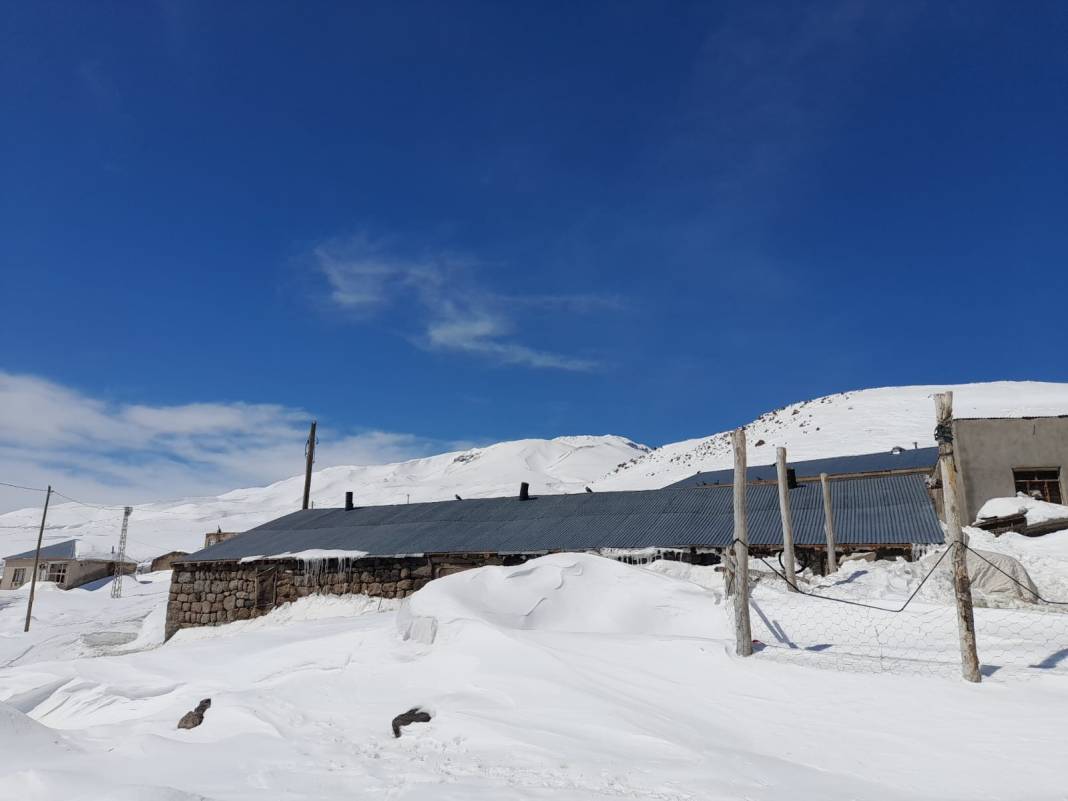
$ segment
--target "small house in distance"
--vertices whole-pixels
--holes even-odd
[[[188,552],[176,550],[158,556],[152,559],[149,568],[150,572],[169,570],[173,568],[173,563],[181,557],[188,556]]]
[[[641,552],[701,563],[714,563],[733,540],[733,498],[730,486],[532,496],[524,485],[518,496],[384,506],[299,510],[174,562],[167,614],[166,637],[185,627],[213,625],[260,616],[280,604],[313,594],[357,594],[402,599],[436,577],[484,565],[512,565],[555,551],[598,552],[629,560]],[[832,498],[838,549],[910,554],[914,546],[941,544],[943,535],[922,474],[904,474],[837,480]],[[790,491],[798,559],[818,561],[825,547],[823,499],[818,484],[801,484]],[[777,486],[767,483],[747,486],[748,528],[752,554],[771,554],[782,546]]]
[[[128,557],[120,564],[115,554],[95,550],[74,539],[43,547],[40,552],[37,581],[53,582],[62,589],[71,589],[95,580],[115,575],[121,570],[123,574],[133,574],[136,568],[136,562]],[[3,578],[0,582],[0,590],[16,589],[31,581],[35,554],[34,550],[5,557]]]

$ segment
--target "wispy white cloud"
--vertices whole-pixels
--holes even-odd
[[[0,481],[33,486],[56,485],[69,495],[96,502],[121,503],[218,493],[244,486],[256,486],[285,478],[301,472],[310,413],[277,404],[208,402],[169,406],[112,403],[40,377],[0,371]],[[331,430],[328,424],[320,427],[317,467],[394,462],[468,446],[396,432],[375,431],[347,432]],[[0,511],[31,505],[34,499],[19,491],[0,487]]]
[[[363,320],[400,306],[412,313],[415,328],[408,332],[411,341],[423,349],[475,355],[496,363],[550,369],[585,371],[598,367],[596,361],[535,348],[520,342],[516,312],[525,309],[579,313],[621,309],[625,306],[618,297],[589,294],[551,294],[513,295],[495,292],[479,284],[474,277],[479,265],[475,260],[455,254],[441,253],[412,258],[395,255],[386,244],[361,236],[322,243],[313,250],[315,265],[325,280],[330,301],[338,308]]]

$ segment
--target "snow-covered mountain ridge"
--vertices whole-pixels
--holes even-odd
[[[587,485],[596,490],[645,489],[664,486],[699,471],[724,468],[733,464],[728,431],[668,445],[652,450],[620,436],[569,436],[549,440],[525,439],[393,464],[332,467],[314,473],[312,498],[316,506],[341,506],[346,491],[354,491],[357,505],[391,504],[514,494],[525,480],[537,494],[582,492]],[[762,414],[746,427],[750,464],[773,463],[776,446],[787,446],[791,461],[870,452],[893,448],[933,445],[933,392],[954,390],[956,416],[1015,416],[1068,414],[1068,383],[999,382],[978,384],[898,387],[853,391],[805,401]],[[137,505],[130,521],[129,552],[138,559],[173,550],[193,551],[202,546],[204,533],[218,528],[239,532],[299,508],[304,476],[298,475],[264,487],[239,489],[217,496]],[[75,537],[105,551],[117,542],[122,515],[120,508],[100,509],[63,503],[50,508],[46,544]],[[39,509],[29,508],[0,515],[0,557],[33,548],[40,517]]]
[[[763,414],[746,426],[748,462],[753,465],[774,463],[776,446],[786,447],[790,461],[877,452],[899,446],[907,448],[934,446],[934,393],[950,390],[954,392],[954,413],[956,417],[1012,417],[1068,414],[1068,383],[1002,382],[955,385],[934,385],[878,388],[841,393],[792,404]],[[728,468],[734,465],[729,430],[701,438],[670,444],[630,459],[592,486],[603,491],[662,487],[698,472]]]
[[[457,495],[467,498],[517,494],[521,482],[528,482],[536,493],[584,492],[584,487],[621,463],[646,453],[649,448],[618,436],[565,436],[550,440],[526,439],[391,464],[329,467],[313,473],[311,501],[318,507],[343,505],[346,491],[354,491],[357,505],[395,504],[453,499]],[[220,528],[225,531],[242,531],[300,508],[304,479],[302,473],[265,487],[237,489],[218,496],[155,502],[135,506],[129,524],[128,552],[138,560],[173,550],[193,551],[203,547],[204,533]],[[121,508],[93,508],[54,500],[49,510],[45,544],[76,538],[92,544],[95,550],[107,550],[117,544],[122,516]],[[40,517],[40,508],[27,508],[0,515],[0,557],[34,548]]]

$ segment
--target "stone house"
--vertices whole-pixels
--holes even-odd
[[[276,606],[312,594],[357,594],[402,599],[439,576],[483,565],[518,564],[530,558],[558,551],[599,552],[629,561],[657,556],[713,564],[733,540],[733,500],[731,487],[689,487],[655,490],[532,496],[524,485],[518,496],[382,506],[332,508],[297,511],[175,561],[167,612],[166,637],[185,627],[219,624],[261,616]],[[832,493],[838,549],[911,553],[912,547],[942,543],[942,531],[929,495],[925,473],[837,479]],[[825,550],[824,515],[819,484],[801,483],[790,490],[797,550],[803,562]],[[747,486],[749,540],[754,553],[771,553],[781,548],[781,526],[777,487],[769,482]]]
[[[53,582],[62,589],[71,589],[95,580],[118,574],[120,566],[115,554],[97,551],[74,539],[46,546],[41,549],[38,565],[38,581]],[[3,576],[0,580],[0,590],[16,589],[31,582],[35,550],[5,557]],[[136,561],[127,558],[120,564],[123,574],[133,574],[136,569]]]

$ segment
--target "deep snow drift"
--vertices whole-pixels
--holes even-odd
[[[153,613],[164,600],[165,582],[145,583],[117,602],[106,591],[43,592],[35,617],[35,646],[27,648],[20,629],[25,597],[16,593],[0,615],[0,703],[0,799],[380,799],[701,799],[867,799],[1051,799],[1063,799],[1062,738],[1068,679],[1060,670],[995,675],[978,687],[954,678],[828,671],[782,661],[771,647],[744,661],[732,655],[733,639],[715,570],[661,561],[648,570],[581,554],[557,554],[514,568],[484,568],[435,581],[413,596],[401,615],[366,598],[308,598],[250,623],[181,632],[165,645],[155,646]],[[855,595],[909,593],[917,579],[896,562],[849,565],[825,580]],[[77,630],[134,632],[139,640],[73,655],[50,637],[69,643]],[[388,727],[393,716],[416,705],[432,712],[432,722],[410,726],[395,740]],[[177,731],[176,721],[203,697],[213,700],[202,727]],[[435,637],[403,639],[407,620],[434,619]],[[1043,558],[1064,568],[1064,544],[1054,543]],[[758,583],[763,596],[783,595],[770,581]]]

